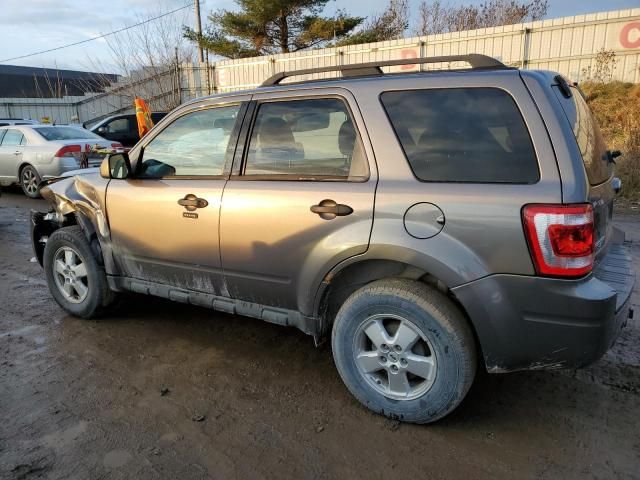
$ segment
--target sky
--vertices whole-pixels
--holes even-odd
[[[88,39],[147,19],[190,3],[190,0],[110,0],[103,2],[92,0],[3,0],[0,15],[0,63],[4,64],[61,68],[119,73],[116,61],[107,40],[100,39],[76,46],[26,58],[6,61],[12,58]],[[640,7],[640,0],[549,0],[550,7],[547,17],[550,18],[609,10]],[[330,0],[325,13],[330,14],[341,7],[353,15],[366,16],[384,8],[388,0]],[[234,9],[234,0],[201,0],[203,23],[208,12],[221,8]],[[174,14],[178,23],[193,24],[193,14],[190,8]],[[455,5],[460,4],[481,3],[480,0],[443,0],[445,4]],[[420,0],[410,0],[412,11],[416,12]],[[155,21],[147,25],[153,28]]]

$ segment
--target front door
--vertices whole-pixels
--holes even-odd
[[[124,147],[129,148],[133,147],[137,143],[140,138],[138,132],[137,123],[134,116],[124,116],[112,120],[103,126],[104,130],[100,135],[109,140],[120,142]]]
[[[301,311],[309,310],[308,303],[324,274],[342,260],[366,251],[372,224],[376,173],[367,144],[359,133],[364,131],[359,119],[352,114],[355,104],[342,90],[340,95],[319,97],[283,98],[277,94],[255,96],[258,100],[241,166],[231,177],[224,190],[221,213],[221,252],[226,286],[231,297],[255,303]]]
[[[174,119],[131,154],[136,157],[133,177],[125,180],[111,180],[107,190],[107,207],[115,258],[122,272],[132,278],[218,295],[222,290],[218,227],[220,199],[228,174],[227,161],[231,161],[237,136],[235,125],[239,120],[241,104],[237,102],[230,104],[192,107],[173,115]]]

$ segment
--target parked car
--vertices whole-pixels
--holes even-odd
[[[579,90],[555,72],[511,69],[489,57],[470,55],[340,67],[345,78],[278,85],[285,76],[328,72],[323,68],[275,75],[257,90],[218,95],[189,102],[167,116],[127,154],[109,155],[97,173],[61,180],[42,189],[52,211],[33,214],[33,246],[54,299],[70,314],[93,319],[109,306],[118,292],[133,291],[297,327],[320,342],[330,336],[335,365],[348,389],[368,408],[394,419],[422,423],[435,421],[451,412],[467,394],[479,367],[493,373],[583,366],[598,359],[611,346],[629,315],[629,298],[635,279],[620,233],[612,228],[612,201],[621,184],[613,175],[613,153],[606,150],[596,122]],[[469,70],[384,75],[379,67],[412,63],[469,61]]]
[[[39,122],[31,120],[24,119],[6,118],[0,118],[0,127],[4,126],[17,125],[34,125],[39,124]]]
[[[118,149],[122,150],[122,145],[116,142],[108,141],[84,129],[70,126],[34,125],[15,125],[9,127],[0,127],[0,183],[7,184],[18,183],[28,197],[35,198],[39,197],[39,185],[42,180],[58,176],[67,171],[75,170],[83,166],[99,166],[105,154],[95,151],[101,149],[113,150]]]
[[[137,122],[135,114],[123,114],[108,117],[94,124],[86,125],[90,131],[97,134],[106,139],[116,141],[120,143],[126,148],[132,148],[140,139]],[[151,116],[154,124],[160,121],[166,114],[166,112],[153,112]]]

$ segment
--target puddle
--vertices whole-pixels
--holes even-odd
[[[8,336],[16,336],[23,335],[36,329],[40,326],[37,325],[28,325],[18,329],[0,334],[0,338]]]

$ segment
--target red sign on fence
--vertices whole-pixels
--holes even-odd
[[[623,48],[640,48],[640,22],[636,21],[637,22],[631,22],[624,25],[620,32],[619,40]]]

